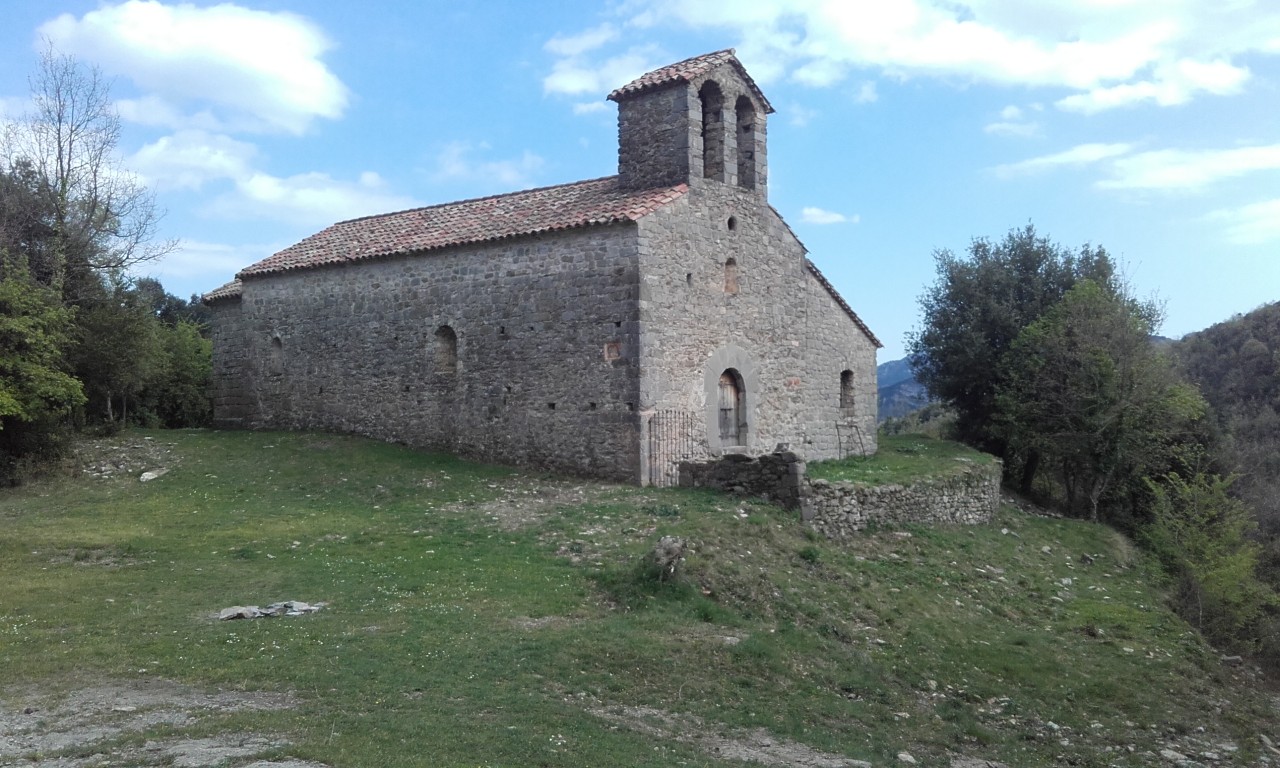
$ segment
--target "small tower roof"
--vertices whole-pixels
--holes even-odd
[[[643,93],[675,83],[687,83],[725,64],[733,66],[769,115],[775,111],[765,96],[736,57],[735,50],[731,48],[690,58],[649,72],[609,93],[608,99],[619,102]]]

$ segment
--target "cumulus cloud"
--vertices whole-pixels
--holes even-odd
[[[997,166],[994,170],[999,177],[1006,178],[1040,172],[1064,166],[1078,166],[1092,164],[1128,153],[1132,150],[1132,145],[1125,143],[1088,143],[1079,145],[1063,151],[1014,163]]]
[[[208,182],[224,179],[245,179],[252,175],[251,164],[257,154],[256,146],[229,137],[190,129],[166,136],[144,146],[128,159],[127,165],[137,173],[145,184],[158,190],[177,189],[199,190]]]
[[[507,191],[531,186],[534,175],[545,165],[544,160],[536,154],[526,151],[517,159],[493,160],[477,159],[476,154],[488,151],[491,147],[486,143],[473,143],[465,141],[456,141],[448,144],[437,156],[433,178],[437,181],[464,182]]]
[[[588,95],[599,96],[605,94],[663,63],[664,56],[658,46],[635,46],[617,55],[600,59],[593,59],[584,55],[575,54],[562,57],[553,64],[552,71],[543,81],[544,91],[553,94],[576,96]]]
[[[213,215],[241,219],[262,218],[283,221],[314,228],[357,217],[416,207],[420,204],[411,198],[392,192],[378,174],[364,171],[356,181],[336,179],[326,173],[315,172],[279,177],[261,172],[254,172],[244,178],[235,180],[235,191],[219,196],[206,211]]]
[[[348,105],[348,90],[321,58],[332,46],[325,34],[309,20],[292,13],[255,10],[228,3],[202,7],[191,4],[164,5],[154,0],[128,0],[122,3],[107,3],[81,17],[65,13],[42,25],[37,32],[60,50],[97,63],[109,74],[126,77],[149,95],[142,100],[122,102],[120,112],[127,119],[170,127],[301,133],[317,118],[338,118]]]
[[[755,0],[746,4],[730,0],[650,0],[638,12],[635,5],[622,5],[626,23],[636,31],[661,26],[717,30],[730,35],[744,64],[762,83],[782,76],[813,87],[828,87],[871,69],[900,77],[940,77],[1010,85],[1062,88],[1073,91],[1057,103],[1060,108],[1090,113],[1142,102],[1164,106],[1184,103],[1203,94],[1232,94],[1244,88],[1252,73],[1242,62],[1254,54],[1280,54],[1280,7],[1269,0],[1241,0],[1231,3],[1172,3],[1165,0],[1127,0],[1121,3],[1045,0],[1032,4],[1010,0],[977,0],[960,4],[920,0],[837,2],[830,0]],[[559,57],[547,82],[571,72],[599,71],[587,45],[606,35],[598,27],[578,36],[555,37],[546,49]],[[576,87],[588,87],[588,77],[564,78]],[[614,77],[602,85],[612,88],[626,80]],[[580,36],[584,44],[568,45]]]
[[[1269,242],[1280,242],[1280,197],[1231,209],[1222,209],[1209,214],[1210,219],[1221,221],[1226,224],[1226,238],[1233,243],[1243,245],[1254,245]]]
[[[860,217],[856,214],[848,215],[823,209],[818,207],[803,207],[801,214],[801,220],[805,223],[823,225],[845,223],[858,223]]]

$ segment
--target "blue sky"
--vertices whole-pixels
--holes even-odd
[[[644,71],[694,55],[732,46],[777,110],[769,124],[770,200],[809,248],[811,256],[885,344],[881,362],[901,357],[905,335],[918,321],[917,297],[933,278],[935,249],[965,250],[973,237],[998,237],[1029,222],[1063,245],[1101,244],[1122,262],[1136,292],[1166,302],[1165,335],[1180,336],[1280,297],[1280,4],[1272,0],[648,0],[644,2],[356,2],[332,0],[210,3],[9,1],[0,12],[0,120],[22,114],[42,38],[109,75],[123,124],[119,162],[142,178],[167,212],[160,235],[180,240],[180,250],[145,269],[180,296],[213,289],[246,266],[335,221],[362,215],[613,174],[616,170],[616,111],[605,94]]]

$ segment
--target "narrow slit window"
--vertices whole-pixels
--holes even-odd
[[[844,370],[840,375],[840,394],[839,403],[842,415],[849,416],[853,414],[855,402],[854,373],[850,370]]]

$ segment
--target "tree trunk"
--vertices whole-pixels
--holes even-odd
[[[1030,496],[1033,488],[1034,479],[1037,472],[1041,457],[1039,451],[1033,449],[1028,454],[1022,468],[1022,472],[1019,489],[1023,496]]]

